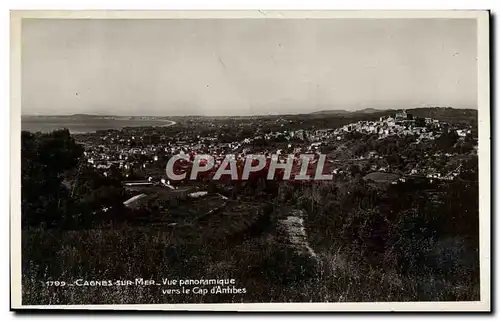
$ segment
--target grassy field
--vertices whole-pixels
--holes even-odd
[[[33,242],[26,255],[36,260],[23,264],[23,304],[100,304],[250,302],[352,302],[389,301],[462,300],[478,299],[479,284],[472,284],[467,276],[454,283],[429,276],[424,278],[404,276],[394,271],[362,267],[349,261],[342,250],[320,253],[320,265],[316,268],[307,265],[307,258],[300,258],[284,249],[280,250],[269,236],[262,236],[233,247],[214,250],[210,245],[197,249],[191,249],[187,246],[165,246],[170,234],[157,230],[132,230],[125,227],[120,229],[73,232],[61,234],[39,231],[23,232],[23,238]],[[237,288],[245,288],[246,294],[189,295],[163,294],[161,290],[179,288],[174,286],[66,287],[45,286],[43,281],[56,280],[70,282],[80,279],[87,280],[135,280],[135,278],[160,280],[164,278],[175,279],[222,279],[235,278]],[[47,255],[40,252],[41,247],[52,250]]]

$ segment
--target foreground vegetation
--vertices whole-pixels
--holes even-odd
[[[399,215],[387,218],[376,208],[371,208],[366,198],[372,192],[369,188],[365,191],[359,207],[352,211],[341,211],[347,205],[329,201],[323,211],[319,210],[321,199],[315,196],[335,187],[326,185],[297,188],[283,186],[280,190],[280,198],[269,215],[280,212],[280,202],[286,202],[286,197],[296,198],[298,205],[308,210],[309,216],[308,229],[311,245],[318,254],[320,263],[316,265],[308,258],[296,254],[276,242],[274,220],[260,222],[261,228],[255,233],[250,232],[237,239],[230,237],[240,231],[246,232],[256,225],[225,222],[205,222],[187,229],[162,226],[153,227],[126,223],[93,229],[71,230],[28,228],[23,231],[23,291],[25,304],[71,304],[205,302],[311,302],[477,300],[479,296],[477,237],[477,214],[472,203],[461,211],[456,211],[457,201],[445,203],[433,210],[426,207],[432,203],[421,199],[421,211],[401,208]],[[42,282],[50,280],[73,281],[77,279],[90,280],[132,280],[136,278],[163,279],[235,278],[239,288],[246,288],[246,294],[226,295],[163,295],[160,288],[143,286],[115,287],[48,287]],[[457,193],[450,201],[465,197],[473,190],[457,186]],[[338,190],[329,192],[337,194],[343,203],[353,200],[341,196]],[[450,210],[466,214],[449,216]],[[395,210],[386,208],[386,214]]]

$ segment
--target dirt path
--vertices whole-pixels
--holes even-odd
[[[286,216],[278,220],[277,225],[277,235],[280,242],[285,244],[294,249],[295,249],[298,254],[304,254],[316,260],[318,259],[318,257],[314,250],[311,248],[307,239],[307,235],[306,230],[304,224],[304,214],[302,210],[292,209]]]

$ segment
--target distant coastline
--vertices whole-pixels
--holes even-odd
[[[21,128],[23,131],[38,132],[49,132],[54,130],[67,128],[73,134],[79,134],[95,132],[100,130],[119,129],[126,127],[168,127],[177,123],[171,120],[158,117],[110,116],[100,116],[77,114],[79,115],[57,116],[46,116],[48,115],[35,116],[31,115],[27,116],[22,116],[21,123]]]
[[[383,109],[367,108],[362,110],[350,111],[340,109],[324,110],[301,114],[258,115],[246,116],[204,116],[200,115],[182,116],[127,116],[105,115],[73,114],[75,115],[25,115],[21,116],[22,130],[33,132],[49,132],[58,129],[66,128],[73,134],[80,134],[94,132],[101,130],[116,129],[121,129],[125,127],[166,127],[174,125],[177,123],[174,119],[182,123],[186,119],[195,118],[218,119],[222,118],[245,119],[249,119],[291,117],[311,117],[315,118],[330,117],[348,117],[366,115],[371,117],[382,116],[397,112],[397,109]],[[415,108],[402,108],[398,110],[405,110],[413,115],[417,117],[427,117],[439,119],[443,121],[449,121],[456,117],[468,117],[477,119],[477,109],[465,108],[439,107],[419,107]]]

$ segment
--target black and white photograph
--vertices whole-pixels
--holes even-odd
[[[490,164],[489,11],[253,11],[222,12],[11,11],[11,176],[11,307],[17,309],[86,308],[108,309],[191,310],[345,310],[490,311]]]

